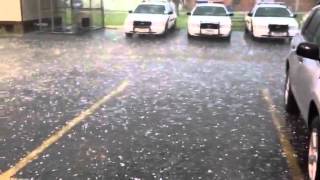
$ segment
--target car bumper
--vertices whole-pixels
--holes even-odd
[[[165,26],[153,26],[141,28],[139,28],[131,26],[126,26],[128,27],[125,27],[124,31],[126,32],[124,33],[140,34],[153,34],[158,35],[156,34],[161,34],[165,33]]]
[[[231,32],[231,27],[221,27],[218,29],[202,29],[199,27],[194,27],[188,26],[188,34],[192,36],[211,36],[226,37],[230,36]]]
[[[295,36],[299,31],[299,30],[292,29],[288,29],[290,30],[286,32],[270,32],[269,29],[261,29],[255,28],[257,29],[253,29],[253,33],[254,37],[263,38],[291,38]]]

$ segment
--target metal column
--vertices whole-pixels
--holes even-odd
[[[42,7],[41,0],[38,0],[38,21],[39,31],[42,31],[42,10],[41,5]]]
[[[50,0],[51,14],[51,31],[54,32],[54,28],[55,24],[54,19],[54,5],[53,0]]]
[[[102,26],[105,27],[105,17],[104,6],[104,2],[105,1],[101,0],[101,7],[100,7],[102,11]]]

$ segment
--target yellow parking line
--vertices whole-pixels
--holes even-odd
[[[289,169],[292,176],[293,180],[303,180],[304,176],[298,162],[297,156],[295,156],[295,151],[289,140],[287,132],[283,131],[283,127],[286,127],[285,122],[284,120],[276,109],[273,101],[270,94],[269,90],[263,88],[262,93],[263,97],[268,106],[272,117],[273,123],[276,128],[279,137],[283,152],[284,152],[286,156]]]
[[[59,130],[54,133],[54,134],[44,141],[43,140],[42,144],[29,153],[18,162],[18,163],[2,174],[0,174],[0,180],[10,180],[18,172],[25,167],[30,163],[36,159],[37,159],[40,154],[41,154],[53,144],[55,143],[71,130],[77,125],[83,121],[89,116],[96,112],[100,107],[109,101],[109,100],[123,92],[127,87],[129,83],[127,80],[124,80],[116,89],[109,93],[90,107],[90,108],[84,111],[77,117],[66,123],[66,125]]]

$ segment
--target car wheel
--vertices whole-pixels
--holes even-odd
[[[165,30],[164,33],[167,33],[169,29],[168,25],[168,21],[165,26]]]
[[[133,37],[133,34],[131,33],[125,33],[125,36],[129,38]]]
[[[299,110],[294,96],[291,89],[291,84],[290,79],[288,74],[287,73],[286,80],[284,94],[284,98],[285,108],[288,113],[293,114],[298,114],[299,112]]]
[[[254,35],[254,29],[252,23],[251,25],[251,35],[254,40],[258,38]]]
[[[166,23],[164,32],[159,36],[165,37],[167,35],[168,31],[168,23]]]
[[[188,39],[192,39],[193,37],[188,31],[187,34]]]
[[[176,28],[176,21],[175,19],[174,24],[172,27],[172,30],[175,30]]]
[[[226,38],[226,40],[230,42],[231,40],[231,36],[232,36],[230,32],[230,36],[229,34]]]
[[[249,31],[245,26],[245,34],[248,34],[249,32]]]
[[[320,178],[320,172],[319,153],[319,129],[319,116],[317,116],[313,121],[311,127],[310,127],[308,153],[308,175],[310,180],[316,180]]]
[[[246,24],[245,26],[245,34],[249,34],[249,30]]]

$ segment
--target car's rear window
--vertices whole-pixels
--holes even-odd
[[[150,14],[164,14],[165,12],[165,6],[161,5],[139,5],[134,12],[135,13]]]
[[[204,6],[200,6],[196,8],[193,14],[195,16],[226,16],[227,14],[226,10],[224,9],[226,8],[220,7]]]
[[[278,7],[262,7],[258,8],[255,14],[255,17],[291,17],[291,15],[289,11],[287,10],[289,9]]]

